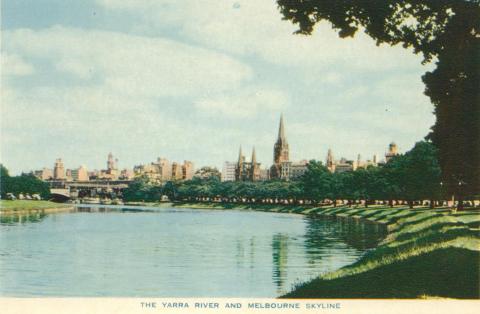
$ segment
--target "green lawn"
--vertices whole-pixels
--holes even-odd
[[[0,212],[8,210],[9,211],[35,210],[38,209],[57,208],[68,207],[72,206],[69,204],[62,204],[49,201],[22,200],[0,200]]]
[[[385,224],[390,232],[384,241],[375,249],[353,264],[331,273],[325,274],[310,282],[298,285],[289,293],[283,296],[289,298],[416,298],[426,296],[457,298],[480,298],[479,282],[480,256],[480,235],[478,227],[480,223],[480,214],[479,210],[454,214],[444,208],[432,210],[425,208],[384,208],[378,207],[374,213],[371,208],[356,211],[354,215]],[[341,208],[336,211],[348,215],[353,211],[348,208]],[[321,215],[324,209],[316,209],[316,214]]]

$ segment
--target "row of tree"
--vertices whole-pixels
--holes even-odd
[[[124,193],[124,199],[128,201],[158,200],[161,195],[166,195],[172,200],[194,201],[211,200],[227,202],[261,202],[310,203],[315,204],[329,202],[335,204],[346,201],[351,204],[361,201],[366,205],[378,200],[387,201],[392,205],[396,201],[406,201],[411,207],[417,200],[429,200],[432,207],[436,201],[447,198],[444,186],[441,180],[441,173],[437,158],[437,150],[431,143],[423,141],[417,143],[412,150],[403,155],[396,156],[383,166],[363,168],[352,171],[337,173],[332,173],[320,162],[311,160],[305,174],[297,180],[288,181],[276,180],[253,182],[221,182],[217,176],[195,177],[191,180],[180,182],[169,182],[162,186],[149,183],[147,178],[137,178]],[[474,195],[462,195],[468,197]]]
[[[49,185],[36,177],[32,174],[22,174],[19,176],[10,176],[8,170],[4,166],[0,164],[0,190],[1,198],[4,199],[6,198],[8,193],[12,193],[13,195],[17,196],[21,194],[29,194],[31,195],[38,194],[44,199],[48,199],[50,195]]]

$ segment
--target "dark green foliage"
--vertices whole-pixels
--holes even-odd
[[[161,200],[162,192],[162,187],[158,185],[150,183],[147,177],[139,177],[130,183],[128,188],[123,191],[123,199],[126,201],[139,201],[156,202]]]
[[[369,167],[365,169],[358,169],[352,172],[334,173],[329,172],[321,163],[313,160],[309,162],[306,173],[298,180],[287,181],[277,180],[254,182],[241,181],[235,182],[222,182],[215,176],[205,178],[195,177],[189,181],[167,183],[168,189],[173,196],[171,200],[194,201],[212,201],[257,203],[261,201],[273,203],[280,201],[292,203],[299,200],[320,203],[326,200],[351,200],[349,201],[365,200],[365,205],[374,200],[437,200],[441,198],[440,172],[436,155],[438,150],[429,142],[418,142],[412,150],[403,155],[397,156],[383,167]]]
[[[17,196],[20,194],[38,194],[44,199],[48,199],[50,195],[50,190],[49,185],[36,177],[32,174],[23,174],[19,176],[9,176],[8,170],[2,165],[0,165],[0,186],[1,198],[4,199],[7,193],[11,193]]]
[[[6,187],[6,182],[9,178],[10,177],[7,168],[0,164],[0,196],[3,200],[6,196],[6,192],[7,194]]]
[[[203,179],[209,178],[211,177],[215,177],[219,179],[220,179],[221,175],[220,171],[215,167],[211,167],[205,166],[207,167],[203,167],[195,172],[195,176],[200,178]]]
[[[321,164],[323,163],[313,160],[309,162],[307,167],[307,171],[304,175],[301,180],[301,187],[303,188],[304,196],[308,199],[317,200],[322,200],[330,196],[331,192],[330,185],[331,187],[332,176],[326,167]]]
[[[454,298],[480,299],[479,280],[479,252],[465,249],[453,248],[437,250],[388,265],[357,274],[330,280],[317,279],[304,285],[299,286],[292,292],[283,297],[290,298],[417,298],[423,296],[440,296]],[[463,265],[459,269],[458,265]]]
[[[286,19],[299,26],[298,33],[311,34],[316,23],[323,20],[329,21],[342,37],[353,36],[361,28],[379,44],[384,43],[392,45],[401,44],[405,47],[412,47],[415,53],[423,53],[425,63],[436,59],[437,67],[423,76],[423,81],[426,85],[425,94],[429,96],[435,107],[436,121],[428,137],[439,150],[439,163],[442,170],[442,179],[446,190],[460,198],[480,194],[480,49],[480,6],[478,0],[400,0],[378,1],[352,0],[307,0],[303,1],[285,0],[277,0],[281,12]],[[418,23],[407,23],[415,19]]]

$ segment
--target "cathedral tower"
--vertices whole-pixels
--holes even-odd
[[[277,165],[281,164],[283,162],[288,162],[289,160],[289,148],[287,140],[285,134],[284,124],[283,117],[283,113],[280,118],[280,122],[277,141],[276,142],[274,146],[274,164]]]

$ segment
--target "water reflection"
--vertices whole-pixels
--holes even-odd
[[[43,212],[45,211],[35,211],[37,212],[23,213],[16,213],[9,215],[1,215],[0,218],[0,224],[5,225],[10,225],[10,226],[19,224],[32,223],[36,223],[40,222],[48,215]]]
[[[273,280],[277,288],[277,293],[279,294],[283,292],[285,288],[284,286],[286,277],[286,273],[288,262],[288,246],[289,236],[282,234],[275,234],[272,239],[272,246],[273,268]]]
[[[381,240],[386,236],[386,230],[382,225],[359,221],[358,219],[352,219],[348,220],[341,218],[334,218],[322,217],[320,218],[309,218],[307,221],[307,227],[305,237],[305,243],[307,252],[314,253],[320,248],[328,247],[332,244],[331,237],[340,239],[357,250],[366,250],[376,247]]]
[[[385,237],[386,231],[383,226],[376,224],[366,223],[359,220],[350,220],[331,218],[322,218],[305,218],[306,224],[306,230],[303,238],[299,239],[280,233],[273,235],[272,239],[273,281],[277,288],[277,294],[284,294],[290,287],[285,284],[288,283],[306,280],[301,278],[288,278],[294,268],[298,266],[294,264],[299,253],[294,251],[290,252],[290,248],[294,249],[300,246],[304,249],[302,253],[306,256],[309,267],[312,271],[320,269],[324,272],[334,270],[359,258],[364,252],[377,246],[380,241]],[[352,260],[350,262],[346,259],[339,261],[338,256],[347,253]],[[321,273],[311,272],[313,278]],[[293,254],[292,261],[289,261],[288,255]]]

